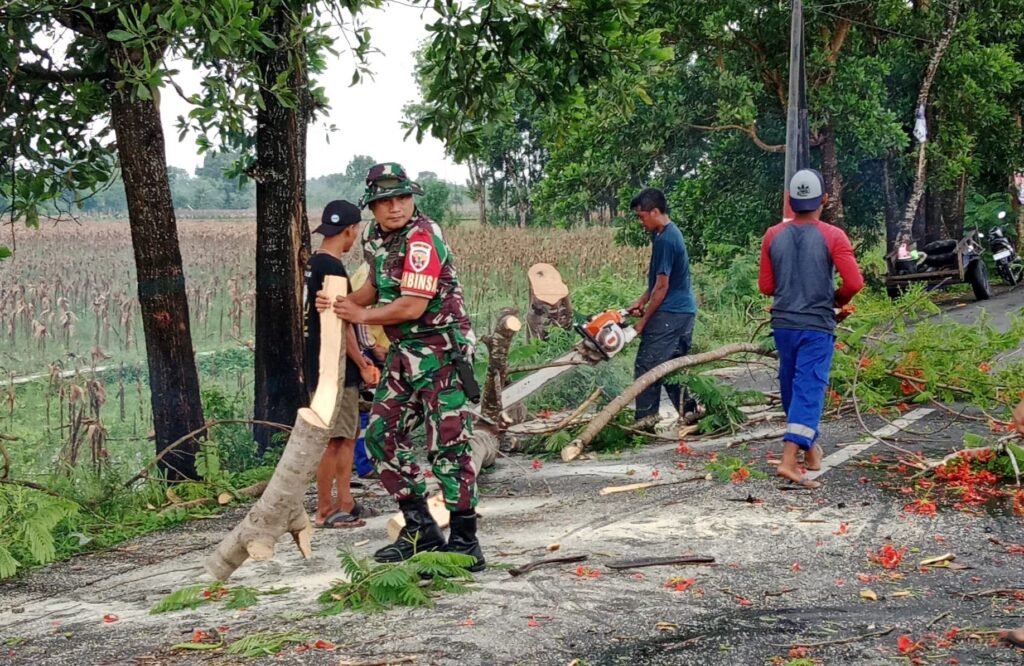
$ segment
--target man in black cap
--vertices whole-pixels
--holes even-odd
[[[362,526],[361,508],[352,498],[350,484],[359,425],[358,407],[360,378],[369,386],[377,386],[380,372],[361,353],[352,327],[345,326],[346,350],[344,386],[339,388],[337,401],[331,423],[331,437],[317,470],[318,505],[315,522],[317,526],[330,528]],[[322,224],[313,231],[324,236],[320,247],[311,257],[305,273],[305,380],[310,396],[314,392],[319,378],[320,321],[315,304],[316,293],[321,290],[326,276],[337,275],[349,280],[340,257],[350,250],[359,235],[361,216],[360,209],[348,201],[336,200],[327,204],[322,215]],[[333,497],[332,489],[336,485],[338,498]]]

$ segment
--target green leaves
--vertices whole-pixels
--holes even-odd
[[[319,600],[322,606],[321,615],[333,615],[348,610],[370,613],[379,612],[394,606],[428,606],[432,604],[431,593],[443,592],[462,593],[470,591],[464,583],[474,580],[467,568],[473,564],[473,558],[466,555],[442,552],[420,552],[404,562],[392,564],[374,564],[347,551],[339,551],[342,570],[349,581],[339,581],[320,595]]]
[[[11,485],[0,486],[0,540],[0,579],[13,576],[22,566],[44,564],[52,561],[57,557],[54,530],[62,521],[75,515],[78,511],[78,506],[67,500],[59,499],[35,490]]]

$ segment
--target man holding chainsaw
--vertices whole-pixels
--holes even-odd
[[[382,325],[390,342],[383,378],[376,391],[365,437],[366,448],[377,468],[381,483],[399,503],[405,522],[397,540],[374,553],[377,562],[395,562],[408,559],[419,551],[445,550],[470,555],[476,559],[470,571],[482,571],[486,563],[476,535],[477,473],[472,462],[470,437],[472,428],[467,402],[480,399],[470,361],[476,340],[464,307],[462,289],[456,275],[452,254],[438,225],[417,210],[412,196],[424,192],[397,163],[376,164],[368,171],[362,205],[370,208],[375,221],[363,232],[364,256],[370,267],[370,277],[360,289],[333,304],[334,313],[350,323]],[[426,483],[416,459],[411,433],[421,423],[425,425],[427,451],[432,457],[432,472],[440,483],[446,505],[451,514],[451,532],[448,543],[425,505]],[[328,307],[326,299],[317,306]]]
[[[841,310],[865,285],[849,240],[842,230],[819,219],[828,198],[821,173],[813,169],[801,169],[794,174],[789,185],[790,204],[795,214],[793,220],[777,224],[767,231],[762,244],[759,280],[760,292],[773,297],[771,324],[779,359],[779,377],[782,400],[787,419],[782,460],[777,469],[778,475],[807,488],[820,487],[818,482],[803,478],[797,455],[803,450],[805,468],[816,471],[821,468],[822,450],[816,441],[828,383],[835,342],[835,327],[848,311]],[[838,272],[843,285],[836,290],[834,276]]]
[[[688,252],[681,232],[668,216],[668,208],[664,192],[654,188],[646,188],[631,200],[630,206],[652,239],[652,251],[648,274],[648,287],[645,293],[629,307],[629,314],[640,318],[634,327],[641,340],[635,362],[635,377],[639,377],[663,362],[687,355],[690,348],[697,308],[692,291]],[[635,416],[638,426],[652,429],[657,417],[663,383],[657,381],[636,397]],[[665,390],[673,404],[682,413],[680,385],[665,385]]]

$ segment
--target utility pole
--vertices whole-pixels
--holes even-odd
[[[784,219],[788,220],[793,218],[793,213],[790,207],[788,192],[789,184],[795,172],[810,165],[809,129],[806,96],[806,79],[803,36],[804,28],[802,0],[792,0],[789,83],[787,106],[787,124],[784,187]]]

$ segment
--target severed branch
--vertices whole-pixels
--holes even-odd
[[[123,484],[125,488],[130,488],[135,482],[148,477],[148,473],[167,455],[175,449],[196,436],[218,425],[227,424],[233,424],[262,425],[279,429],[285,432],[290,432],[292,427],[273,422],[253,419],[216,419],[208,422],[201,427],[183,436],[165,448],[134,476]]]
[[[544,429],[528,431],[509,429],[509,432],[516,434],[526,434],[531,435],[550,434],[558,432],[572,425],[603,393],[603,387],[599,387],[594,390],[592,394],[571,413],[557,423]]]
[[[631,385],[609,404],[591,421],[581,435],[562,450],[562,459],[566,462],[576,459],[597,434],[624,408],[639,394],[664,376],[681,369],[707,363],[741,353],[753,353],[768,356],[775,356],[774,352],[752,343],[743,342],[730,344],[705,353],[685,356],[662,363],[635,380]]]
[[[810,648],[847,644],[871,638],[889,635],[896,627],[889,627],[881,631],[872,632],[844,639],[839,639],[830,641],[814,642],[793,642],[785,644],[773,644],[774,647],[788,647],[795,648],[799,647]]]
[[[502,391],[508,383],[508,355],[512,340],[523,325],[517,316],[518,312],[515,308],[508,308],[499,312],[498,320],[492,333],[483,337],[482,341],[488,349],[488,361],[486,378],[482,393],[481,416],[502,427],[501,413],[504,408],[501,399]]]

